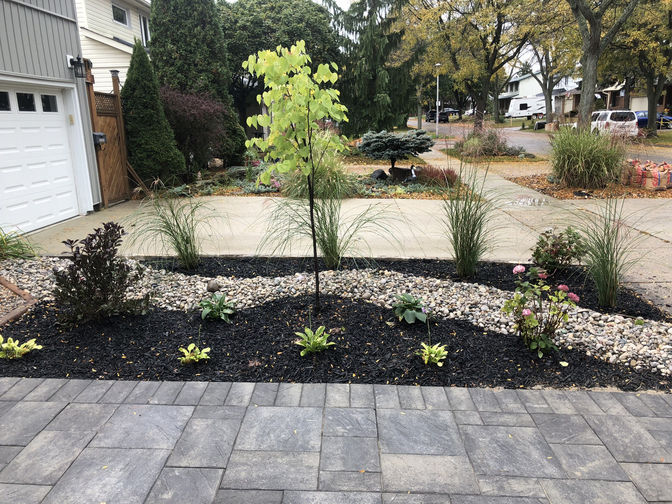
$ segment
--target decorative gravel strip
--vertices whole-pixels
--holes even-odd
[[[487,330],[507,334],[513,333],[513,323],[499,311],[511,293],[493,287],[410,275],[382,270],[363,269],[347,271],[326,271],[321,273],[322,294],[363,300],[390,309],[396,294],[406,292],[422,298],[429,309],[439,317],[465,320]],[[584,349],[586,354],[608,362],[627,365],[637,370],[652,370],[666,376],[672,375],[672,324],[663,322],[604,314],[579,307],[570,313],[570,321],[554,338],[560,347]],[[281,277],[230,278],[222,277],[210,278],[147,268],[141,285],[134,295],[151,290],[154,305],[170,310],[187,311],[196,308],[200,300],[208,296],[207,283],[214,279],[227,297],[235,300],[239,309],[250,308],[289,296],[293,297],[313,293],[314,281],[311,273],[302,273]],[[48,299],[53,287],[52,269],[67,264],[66,259],[44,258],[36,260],[6,261],[0,264],[0,274],[39,299]]]

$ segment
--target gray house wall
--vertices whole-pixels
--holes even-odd
[[[79,38],[74,0],[0,0],[0,75],[75,84],[83,130],[89,176],[95,204],[100,203],[101,196],[95,151],[92,138],[92,129],[85,80],[75,78],[72,69],[67,67],[66,55],[78,56],[82,53]]]

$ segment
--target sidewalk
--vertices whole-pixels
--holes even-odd
[[[669,395],[599,391],[505,390],[377,385],[171,382],[139,382],[0,378],[0,503],[23,504],[111,503],[268,504],[412,503],[493,504],[626,504],[672,501],[672,399]]]

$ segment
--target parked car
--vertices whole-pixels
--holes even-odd
[[[607,133],[628,136],[637,136],[639,133],[638,121],[634,111],[627,110],[611,110],[607,111],[595,111],[591,116],[591,130],[600,133]]]
[[[439,122],[443,122],[448,123],[450,115],[454,115],[458,114],[458,110],[451,108],[445,108],[439,111]],[[426,121],[431,122],[435,122],[436,118],[436,110],[432,109],[427,112],[426,117]]]
[[[667,128],[668,129],[672,128],[672,116],[665,115],[661,113],[657,113],[657,117],[656,121],[657,129],[661,129],[661,123],[663,128]],[[635,113],[637,117],[638,127],[643,128],[647,127],[648,123],[648,111],[637,111]]]

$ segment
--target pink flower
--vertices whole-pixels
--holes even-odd
[[[524,273],[526,269],[525,268],[523,265],[518,265],[513,268],[513,274],[519,274]]]
[[[547,279],[549,274],[541,272],[539,273],[538,274],[538,278],[541,279]]]
[[[569,299],[575,303],[578,303],[580,299],[580,297],[574,293],[571,292],[567,295]]]
[[[532,314],[531,310],[526,308],[527,309],[523,309],[522,314],[522,315],[526,317],[531,315]]]
[[[563,284],[559,285],[558,285],[557,289],[564,292],[569,292],[569,287],[567,285]]]

